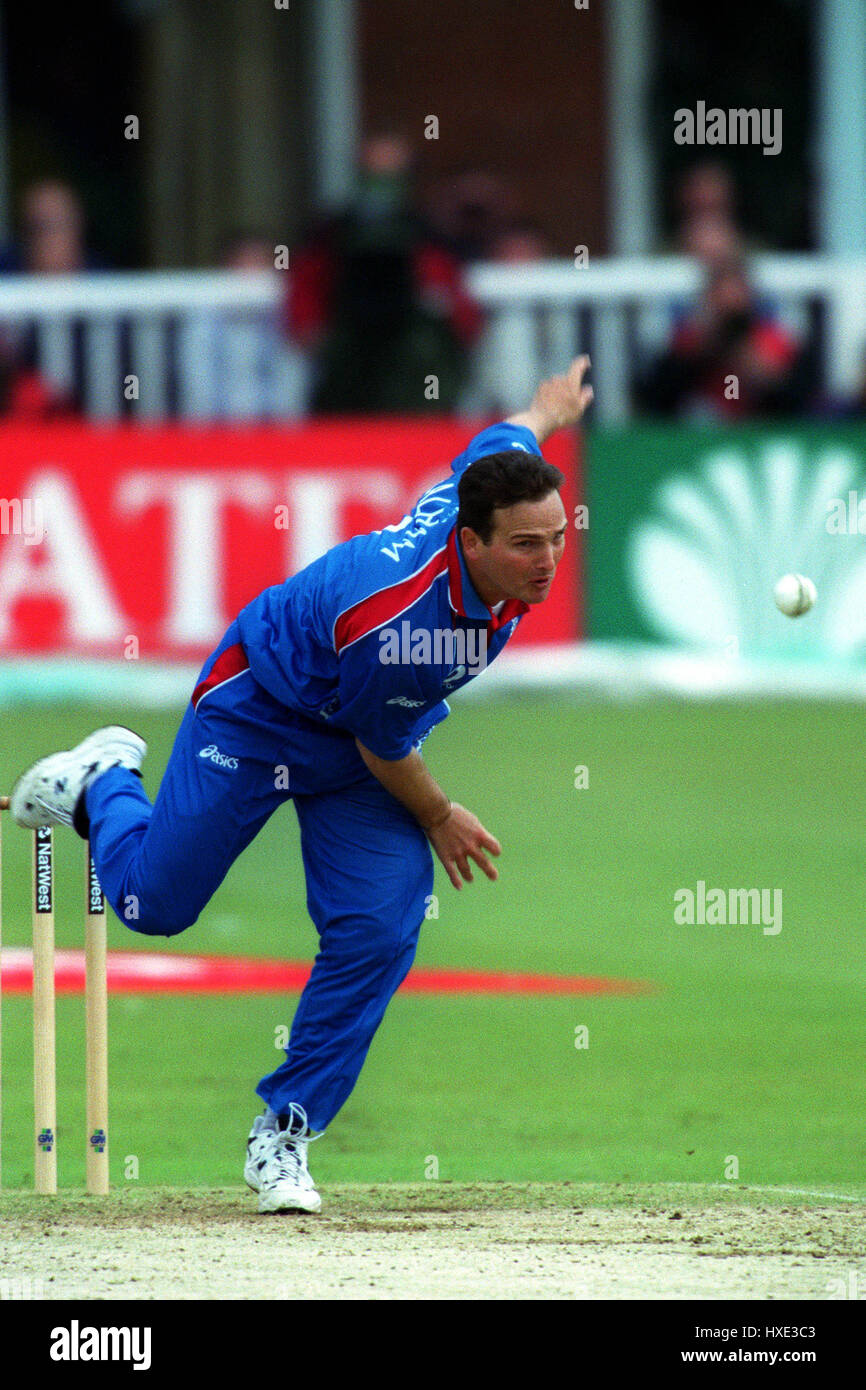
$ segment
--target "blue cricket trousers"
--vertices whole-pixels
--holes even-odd
[[[415,820],[369,773],[350,736],[296,715],[273,699],[247,670],[235,623],[207,662],[181,724],[154,805],[150,803],[139,778],[127,769],[113,768],[91,784],[86,794],[93,857],[107,899],[122,922],[148,935],[175,935],[194,923],[236,859],[281,803],[292,799],[300,825],[308,909],[319,935],[319,951],[296,1010],[284,1062],[255,1089],[275,1113],[287,1112],[292,1101],[304,1106],[311,1128],[323,1131],[351,1093],[387,1004],[411,966],[433,881],[432,857],[427,838]]]

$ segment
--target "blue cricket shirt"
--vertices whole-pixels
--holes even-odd
[[[471,462],[488,454],[516,448],[539,456],[538,443],[531,430],[502,422],[480,432],[451,464],[451,477],[429,488],[402,521],[340,544],[282,583],[265,589],[237,616],[241,638],[253,676],[273,697],[300,714],[351,733],[375,755],[391,761],[407,756],[450,711],[445,697],[475,677],[500,652],[529,606],[510,599],[494,613],[474,591],[456,534],[459,476]]]

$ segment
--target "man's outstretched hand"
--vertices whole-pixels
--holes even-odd
[[[584,384],[584,377],[591,364],[588,355],[581,355],[573,361],[565,374],[548,378],[539,385],[528,410],[509,418],[508,423],[525,426],[533,432],[540,445],[558,429],[577,425],[591,402],[594,394],[592,387]]]
[[[449,813],[436,827],[426,829],[427,835],[446,871],[453,886],[459,890],[462,886],[462,880],[473,882],[473,875],[469,861],[473,859],[491,881],[498,879],[498,871],[487,857],[487,853],[497,856],[501,853],[501,845],[483,826],[475,815],[457,803],[452,803]]]

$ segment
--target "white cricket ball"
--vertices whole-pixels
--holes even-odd
[[[789,617],[799,616],[809,611],[816,602],[817,595],[816,588],[812,580],[802,574],[785,574],[775,585],[774,596],[777,607]]]

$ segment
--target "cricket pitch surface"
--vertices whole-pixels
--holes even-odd
[[[815,1300],[847,1297],[853,1279],[865,1280],[866,1200],[863,1193],[737,1185],[467,1184],[432,1182],[421,1184],[342,1185],[323,1189],[323,1213],[257,1216],[255,1196],[242,1188],[123,1188],[102,1199],[71,1191],[52,1199],[11,1191],[0,1195],[0,1260],[5,1278],[45,1299],[615,1299],[692,1299]]]

